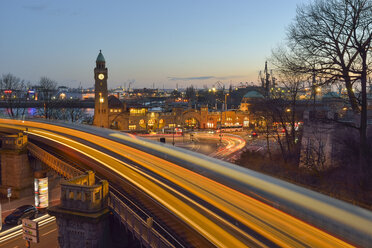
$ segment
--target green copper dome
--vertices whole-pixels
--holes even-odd
[[[100,52],[97,57],[96,62],[105,62],[105,59],[102,53],[101,54],[101,49]]]
[[[324,95],[323,96],[322,98],[341,98],[339,94],[335,92],[329,92]]]
[[[243,97],[244,98],[263,98],[263,95],[260,93],[256,91],[250,91],[246,93]]]

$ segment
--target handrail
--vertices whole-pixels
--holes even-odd
[[[181,248],[185,247],[171,234],[165,229],[139,206],[127,197],[111,186],[109,186],[109,206],[113,212],[120,216],[121,221],[126,222],[126,225],[146,247],[172,247]],[[82,170],[78,169],[76,164],[71,165],[59,158],[31,142],[28,142],[28,148],[31,154],[46,164],[59,174],[63,175],[66,178],[70,179],[77,176],[81,176],[85,173]],[[127,222],[135,218],[140,227],[134,225],[131,221],[131,223]],[[120,215],[123,208],[126,213],[124,217]],[[116,208],[115,203],[120,205],[121,209]],[[140,230],[144,230],[145,228],[148,232],[137,232]],[[100,177],[96,175],[97,180],[102,180]],[[151,226],[148,226],[148,221],[151,220]],[[128,219],[128,214],[132,217]]]
[[[110,191],[109,194],[109,207],[119,216],[121,221],[125,223],[125,224],[130,230],[145,247],[184,247],[175,239],[171,239],[171,241],[176,241],[177,246],[173,244],[156,230],[152,217],[147,217],[146,221],[142,218],[126,204],[117,197],[114,193]]]

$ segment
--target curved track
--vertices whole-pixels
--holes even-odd
[[[0,119],[0,127],[28,132],[30,136],[49,145],[56,144],[68,154],[81,154],[85,161],[84,165],[89,165],[115,185],[124,190],[130,186],[130,193],[161,222],[166,225],[189,245],[194,246],[239,247],[273,247],[277,246],[290,247],[352,247],[352,244],[365,247],[372,242],[372,216],[370,212],[351,205],[243,168],[198,154],[145,140],[110,130],[77,125]]]

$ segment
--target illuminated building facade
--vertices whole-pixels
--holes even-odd
[[[209,111],[208,107],[201,107],[200,110],[180,108],[174,108],[169,112],[154,112],[148,111],[148,108],[142,107],[131,107],[127,110],[125,105],[118,99],[114,96],[109,96],[109,119],[111,128],[120,130],[140,132],[158,131],[169,132],[173,132],[173,128],[202,129],[211,129],[241,127],[247,128],[250,127],[255,127],[261,124],[249,110],[249,106],[252,102],[257,101],[260,97],[251,97],[248,93],[243,98],[242,104],[240,109],[229,110],[225,111]],[[260,93],[254,93],[255,96]]]

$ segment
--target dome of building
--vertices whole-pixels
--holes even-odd
[[[97,57],[96,62],[105,62],[105,59],[100,49],[100,52]]]
[[[322,98],[323,99],[339,98],[341,98],[339,94],[335,92],[329,92],[325,94],[324,94]]]
[[[244,98],[264,98],[264,96],[260,93],[256,91],[252,90],[254,91],[250,91],[246,93],[243,97]]]

